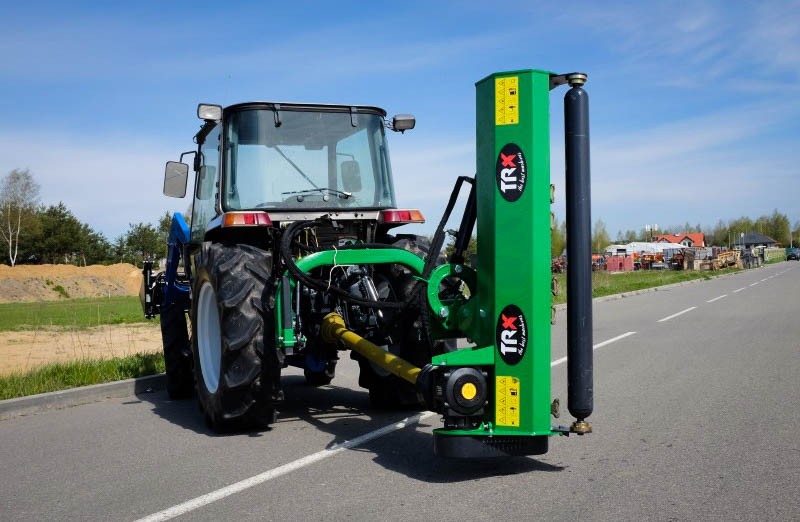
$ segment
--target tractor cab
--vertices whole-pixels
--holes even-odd
[[[196,178],[191,227],[192,241],[202,241],[211,221],[224,213],[263,210],[270,216],[270,221],[292,221],[294,212],[301,211],[304,216],[336,213],[340,220],[363,215],[365,210],[378,221],[380,210],[397,208],[384,128],[401,132],[414,127],[414,116],[400,115],[387,122],[385,110],[374,107],[307,104],[289,104],[253,102],[223,107],[203,104],[198,107],[198,116],[205,122],[194,139],[199,145],[194,164]],[[188,165],[170,162],[167,167],[164,194],[181,197],[185,194]]]

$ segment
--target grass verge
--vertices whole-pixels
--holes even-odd
[[[14,373],[6,376],[0,376],[0,400],[8,399],[90,385],[152,375],[164,372],[164,362],[162,353],[140,353],[120,358],[97,360],[80,360],[68,363],[55,363],[27,372]]]
[[[0,400],[156,374],[165,371],[162,353],[152,354],[137,354],[125,357],[105,360],[80,360],[75,362],[51,364],[29,372],[13,374],[0,378]],[[113,297],[93,299],[72,299],[68,301],[54,302],[0,304],[0,331],[21,330],[44,326],[92,327],[102,324],[113,324],[145,322],[137,297]],[[737,271],[737,268],[712,272],[684,271],[641,271],[615,274],[600,272],[593,272],[593,298],[698,279],[710,279],[717,276]],[[556,274],[560,288],[559,295],[553,298],[554,304],[564,303],[566,299],[566,274]]]
[[[0,331],[36,330],[40,328],[53,326],[60,327],[85,328],[108,324],[121,324],[145,322],[138,296],[115,296],[104,298],[92,298],[66,299],[59,301],[8,303],[0,304]]]
[[[621,273],[593,272],[592,276],[593,298],[623,293],[699,279],[706,280],[725,274],[737,272],[736,267],[717,271],[638,271]],[[559,294],[553,298],[553,304],[561,304],[566,302],[566,274],[556,274],[559,285]]]

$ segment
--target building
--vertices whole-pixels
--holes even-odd
[[[670,234],[660,235],[656,237],[656,242],[663,243],[671,243],[680,244],[686,247],[705,247],[705,238],[703,233],[678,233],[674,234]]]
[[[754,232],[749,232],[746,234],[734,238],[734,248],[738,249],[743,248],[745,249],[761,247],[772,247],[777,246],[778,242],[767,236]]]

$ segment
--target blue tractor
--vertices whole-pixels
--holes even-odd
[[[198,147],[166,165],[164,195],[185,197],[190,166],[182,158],[192,155],[195,180],[190,223],[176,213],[171,224],[166,270],[155,275],[149,262],[145,267],[141,297],[146,317],[160,315],[169,396],[176,399],[196,395],[208,423],[216,431],[271,423],[282,396],[279,373],[287,365],[301,367],[309,384],[324,385],[333,379],[339,351],[336,343],[325,342],[320,335],[321,318],[332,311],[345,317],[349,327],[377,345],[422,367],[444,345],[426,336],[413,266],[427,253],[427,242],[412,235],[392,235],[390,230],[403,224],[425,222],[419,210],[397,209],[384,129],[402,132],[415,126],[415,117],[401,114],[387,121],[385,111],[376,107],[301,104],[247,103],[225,107],[201,104],[197,115],[204,123],[194,139]],[[369,390],[371,402],[387,407],[419,404],[420,398],[414,387],[352,351],[360,366],[360,384]],[[382,249],[393,254],[378,264],[340,263],[336,256],[366,250],[380,254]],[[317,252],[334,252],[330,264],[309,269],[297,268],[301,260]]]
[[[288,365],[302,368],[309,385],[325,385],[332,380],[340,352],[347,350],[359,364],[359,382],[375,407],[423,407],[441,414],[443,426],[434,431],[434,451],[439,455],[461,458],[545,453],[550,435],[592,432],[588,418],[593,408],[588,102],[585,73],[556,74],[538,69],[493,73],[476,84],[476,175],[459,177],[430,243],[411,234],[395,234],[395,227],[425,221],[418,210],[397,208],[384,129],[402,132],[415,126],[414,116],[398,115],[388,121],[382,108],[360,106],[247,102],[227,107],[200,104],[197,115],[205,122],[194,138],[198,148],[181,156],[193,155],[194,187],[190,224],[178,213],[172,221],[166,271],[153,275],[151,264],[144,268],[142,299],[146,316],[160,315],[169,395],[175,399],[196,395],[209,427],[218,431],[271,424],[282,399],[281,372]],[[549,91],[568,84],[564,105],[568,251],[571,264],[568,273],[568,409],[577,420],[569,427],[550,424],[559,414],[559,403],[550,397],[550,327],[553,316],[550,247],[553,196],[549,164]],[[190,166],[181,162],[167,162],[164,189],[166,196],[185,197]],[[468,194],[447,262],[441,254],[445,230],[463,188]],[[467,250],[476,225],[479,236],[476,264],[467,262]],[[457,349],[454,338],[467,341]]]

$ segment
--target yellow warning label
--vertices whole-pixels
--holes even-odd
[[[495,424],[498,426],[511,426],[518,427],[520,424],[520,382],[517,378],[509,376],[496,376],[496,407]]]
[[[518,76],[510,77],[496,78],[495,82],[496,94],[495,92],[496,108],[496,125],[509,125],[519,123],[519,111]]]

